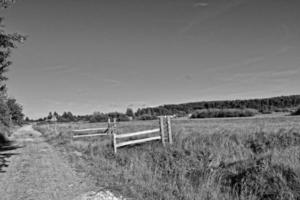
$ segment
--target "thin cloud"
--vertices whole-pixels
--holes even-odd
[[[193,76],[189,74],[188,74],[184,76],[184,79],[188,81],[192,81],[193,80]]]
[[[217,67],[207,69],[208,72],[212,73],[216,73],[227,72],[229,70],[231,70],[243,67],[244,68],[249,66],[253,66],[254,65],[265,61],[267,57],[268,56],[263,55],[261,56],[256,56],[236,62],[233,63],[228,65],[220,66],[215,66]]]
[[[198,2],[194,4],[193,7],[205,7],[209,5],[207,2]]]
[[[284,78],[288,79],[292,76],[298,76],[300,72],[300,69],[289,69],[287,70],[283,70],[270,72],[266,72],[261,75],[263,76],[273,78]]]
[[[104,83],[105,84],[107,84],[113,86],[119,86],[123,83],[122,82],[116,79],[111,78],[99,77],[99,73],[94,71],[82,71],[82,73],[80,73],[81,76],[90,80],[91,80]]]
[[[56,65],[54,66],[50,66],[42,68],[43,71],[52,71],[61,70],[65,70],[71,68],[67,65]]]
[[[114,86],[118,86],[121,85],[121,81],[120,81],[113,79],[103,79],[104,82],[111,84]]]
[[[216,3],[212,5],[214,9],[209,12],[204,13],[200,11],[196,15],[193,19],[187,22],[185,26],[184,26],[179,30],[179,34],[182,35],[187,33],[196,26],[198,26],[200,23],[212,18],[214,18],[219,16],[225,12],[226,12],[246,2],[248,0],[233,0],[229,2],[227,1],[223,3]],[[197,2],[199,3],[195,3],[191,6],[196,7],[206,7],[210,4],[203,2]]]
[[[274,51],[270,53],[262,55],[251,57],[238,62],[233,63],[229,65],[217,67],[209,70],[209,71],[214,72],[225,71],[239,68],[243,67],[243,68],[251,66],[257,65],[270,60],[278,56],[285,54],[289,51],[294,49],[294,47],[293,46],[285,45],[286,46],[282,46]]]
[[[275,56],[276,56],[287,53],[289,51],[293,49],[295,47],[288,45],[284,46],[283,46],[280,48],[279,49],[275,54]]]
[[[68,65],[53,65],[55,66],[51,66],[40,68],[41,69],[38,71],[42,72],[55,72],[64,73],[68,72],[68,73],[72,72],[79,71],[82,69],[80,68],[72,67]]]
[[[135,102],[130,102],[127,106],[127,107],[135,109],[140,108],[142,108],[149,107],[148,102],[142,101],[133,101]]]
[[[300,72],[300,69],[289,69],[283,70],[285,69],[281,70],[274,71],[268,70],[269,71],[252,72],[240,73],[232,74],[228,77],[223,77],[222,80],[228,82],[232,82],[236,81],[241,82],[255,82],[263,80],[264,81],[269,80],[274,82],[279,81],[291,80],[294,77],[298,77]]]
[[[86,89],[81,88],[79,89],[78,89],[74,92],[79,96],[88,95],[89,93],[90,92]]]

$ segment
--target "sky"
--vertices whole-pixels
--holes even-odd
[[[12,59],[13,63],[8,74],[9,79],[7,83],[10,96],[15,97],[23,106],[25,114],[31,118],[35,118],[47,115],[49,111],[70,111],[76,114],[89,114],[95,112],[125,111],[128,106],[134,109],[142,107],[209,100],[246,99],[296,94],[300,94],[300,0],[122,0],[18,0],[10,9],[0,10],[0,15],[5,18],[4,23],[8,32],[18,32],[28,36],[27,40],[13,51]]]

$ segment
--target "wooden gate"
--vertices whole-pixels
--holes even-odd
[[[114,151],[114,153],[117,153],[117,148],[126,146],[130,145],[139,144],[147,142],[161,140],[163,146],[165,146],[167,141],[170,144],[174,143],[173,142],[172,137],[170,116],[160,116],[159,119],[159,128],[154,129],[150,130],[146,130],[132,133],[121,134],[117,134],[116,129],[116,127],[112,129],[112,144]],[[119,141],[120,139],[125,140],[123,139],[128,139],[125,141]],[[139,139],[131,139],[135,137],[139,137]]]

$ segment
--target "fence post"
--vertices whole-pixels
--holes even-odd
[[[160,121],[159,119],[160,125],[160,130],[161,138],[163,146],[165,146],[165,142],[164,127],[164,117],[162,116],[159,117]]]
[[[109,117],[108,118],[108,129],[107,134],[111,134],[111,121]]]
[[[167,127],[168,133],[169,143],[172,144],[173,142],[172,136],[171,123],[171,119],[169,115],[167,118]]]
[[[117,151],[116,136],[116,118],[114,118],[113,121],[112,133],[112,137],[113,141],[112,140],[114,152],[116,155]]]
[[[116,127],[117,119],[115,117],[113,120],[113,128],[116,129]]]
[[[113,130],[112,137],[112,142],[115,155],[117,152],[116,140],[116,136],[114,131]]]

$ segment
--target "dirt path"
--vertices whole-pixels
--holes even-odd
[[[12,150],[5,150],[5,154],[7,157],[7,167],[3,168],[0,174],[0,196],[1,200],[71,200],[75,199],[82,200],[88,200],[117,199],[113,195],[106,192],[94,193],[96,192],[87,192],[95,189],[85,183],[83,179],[79,178],[74,171],[62,157],[48,144],[44,141],[39,132],[33,130],[31,126],[26,126],[21,128],[12,135],[12,139],[16,140],[16,145],[23,147]],[[103,195],[104,193],[111,196],[100,197],[99,195]]]

